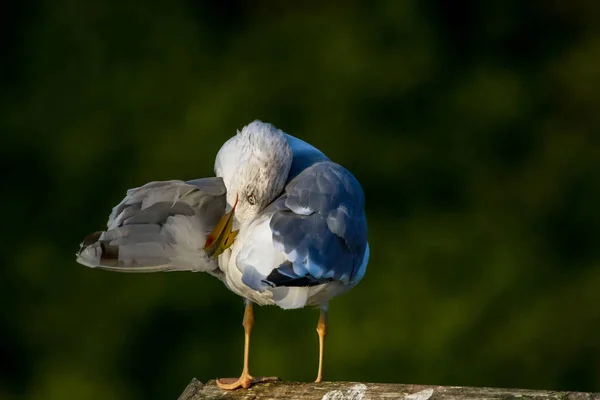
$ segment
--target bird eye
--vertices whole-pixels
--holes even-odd
[[[254,194],[249,194],[251,195],[248,195],[247,199],[248,201],[251,205],[255,205],[256,203],[256,198]]]

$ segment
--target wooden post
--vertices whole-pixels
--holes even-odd
[[[181,395],[178,400],[238,399],[251,400],[271,399],[276,400],[289,400],[293,399],[306,400],[367,400],[376,399],[429,400],[452,399],[462,400],[483,399],[552,400],[600,400],[600,393],[564,392],[540,390],[442,386],[345,382],[300,383],[294,382],[279,382],[260,384],[254,386],[249,389],[241,389],[233,391],[223,391],[216,386],[214,380],[204,384],[194,378]]]

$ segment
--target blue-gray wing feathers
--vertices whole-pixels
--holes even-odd
[[[359,183],[350,172],[337,164],[328,161],[315,164],[303,171],[288,184],[283,195],[269,207],[276,208],[270,222],[274,245],[286,254],[287,260],[269,274],[263,282],[271,286],[311,286],[333,281],[352,282],[363,260],[367,241],[367,230],[364,209],[364,195]]]

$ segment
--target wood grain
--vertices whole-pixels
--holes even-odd
[[[480,399],[559,400],[600,400],[600,393],[564,392],[540,390],[494,388],[478,387],[430,386],[426,385],[392,384],[349,382],[325,382],[317,384],[313,383],[281,382],[259,384],[246,390],[224,391],[218,388],[213,380],[204,385],[194,378],[178,399],[179,400],[232,399],[257,400],[268,399],[277,400],[281,399],[322,400],[360,400],[383,399],[428,400],[453,399],[462,400]]]

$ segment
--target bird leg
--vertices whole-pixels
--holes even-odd
[[[320,317],[318,322],[316,330],[319,336],[319,365],[317,379],[314,381],[319,384],[322,380],[323,363],[324,355],[324,350],[325,338],[328,332],[328,320],[327,316],[328,308],[326,304],[323,308],[322,306],[320,312]]]
[[[221,389],[232,390],[242,387],[246,389],[256,383],[280,380],[276,377],[261,377],[255,378],[249,374],[249,360],[250,338],[251,331],[254,323],[254,319],[252,303],[250,301],[246,301],[245,312],[244,314],[243,325],[245,332],[244,361],[243,370],[241,376],[238,378],[225,378],[217,380],[217,384]]]

